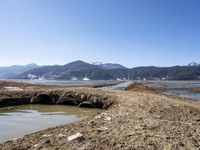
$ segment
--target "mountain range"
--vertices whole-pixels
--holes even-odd
[[[7,67],[0,67],[0,78],[11,78],[16,75],[23,73],[23,72],[31,70],[39,67],[39,66],[33,63],[32,64],[24,65],[15,65]]]
[[[33,68],[30,69],[11,76],[6,77],[8,78],[21,79],[45,79],[68,80],[200,80],[200,66],[187,65],[187,66],[160,67],[151,66],[143,67],[127,68],[119,64],[107,63],[88,63],[81,61],[76,61],[63,65],[41,66],[33,65]]]

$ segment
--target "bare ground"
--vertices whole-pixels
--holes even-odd
[[[102,96],[109,95],[109,98],[105,99],[101,99],[103,103],[113,103],[105,113],[101,115],[97,114],[89,117],[79,122],[75,123],[48,129],[13,140],[0,145],[0,150],[8,150],[12,149],[16,150],[35,149],[42,149],[49,150],[60,149],[67,150],[65,149],[74,150],[86,150],[103,149],[114,150],[118,149],[129,150],[133,149],[138,150],[148,149],[153,150],[166,149],[189,149],[200,149],[200,103],[195,101],[185,100],[179,98],[169,97],[162,95],[153,93],[149,93],[129,91],[112,91],[100,90],[89,88],[68,88],[64,91],[71,91],[75,93],[84,93]],[[69,141],[68,142],[67,137],[74,134],[81,132],[85,138],[81,140]]]

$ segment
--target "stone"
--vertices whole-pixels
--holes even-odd
[[[104,120],[109,121],[111,120],[111,117],[105,117]]]
[[[96,129],[98,130],[96,131],[100,131],[99,132],[108,130],[108,128],[106,127],[101,127]]]
[[[84,138],[83,134],[79,133],[75,133],[77,134],[72,135],[67,138],[68,141],[72,141],[76,140],[80,141],[85,139]]]
[[[104,112],[99,115],[94,118],[97,119],[103,119],[107,121],[113,120],[112,119],[107,112]]]
[[[44,138],[46,138],[52,136],[49,134],[45,135],[47,134],[41,136]]]
[[[38,144],[36,144],[35,143],[34,148],[38,147]]]
[[[65,135],[61,133],[59,133],[57,137],[60,138],[65,137]]]
[[[81,94],[81,100],[85,100],[86,98],[87,97],[83,94]]]

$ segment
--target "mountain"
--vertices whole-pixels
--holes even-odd
[[[92,62],[91,64],[99,66],[104,68],[105,69],[128,69],[126,67],[119,64],[109,63],[96,62]]]
[[[192,62],[190,63],[186,66],[195,67],[200,67],[200,62],[198,63],[196,62]]]
[[[134,68],[129,71],[129,78],[132,79],[141,79],[158,80],[162,79],[165,80],[200,80],[200,67],[186,66],[182,66],[164,67],[155,67],[152,66],[148,67],[140,67]]]
[[[81,61],[76,61],[65,65],[63,65],[45,66],[26,71],[17,75],[16,75],[11,78],[24,79],[48,79],[71,80],[200,80],[200,67],[196,66],[184,66],[162,67],[149,66],[145,67],[137,67],[130,69],[123,67],[110,67],[108,64],[106,67],[99,64],[91,64]],[[116,65],[115,63],[114,66]]]
[[[28,71],[23,73],[19,75],[14,77],[14,78],[33,79],[39,79],[43,78],[44,79],[56,79],[75,80],[114,80],[114,77],[105,71],[102,67],[98,66],[83,62],[84,61],[77,61],[64,65],[46,66],[45,66]]]
[[[23,65],[19,66],[21,65],[15,65],[7,67],[0,67],[0,78],[8,78],[13,76],[24,72],[30,70],[40,67],[38,66],[37,65],[33,63],[34,64]]]

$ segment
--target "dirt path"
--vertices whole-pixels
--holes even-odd
[[[25,136],[22,138],[10,141],[0,145],[0,150],[7,150],[12,149],[16,150],[29,149],[39,149],[52,150],[56,149],[83,150],[105,149],[112,150],[120,149],[129,150],[134,149],[138,150],[149,149],[155,150],[164,149],[200,149],[200,103],[188,100],[183,100],[179,98],[172,98],[157,94],[128,91],[106,91],[89,88],[75,88],[69,89],[68,87],[67,91],[69,90],[78,93],[89,93],[92,95],[108,95],[111,97],[106,99],[100,99],[107,104],[110,98],[115,101],[111,107],[102,114],[98,114],[87,118],[78,123],[70,124],[49,129]],[[82,137],[76,140],[68,141],[68,137],[77,133],[81,133]]]

